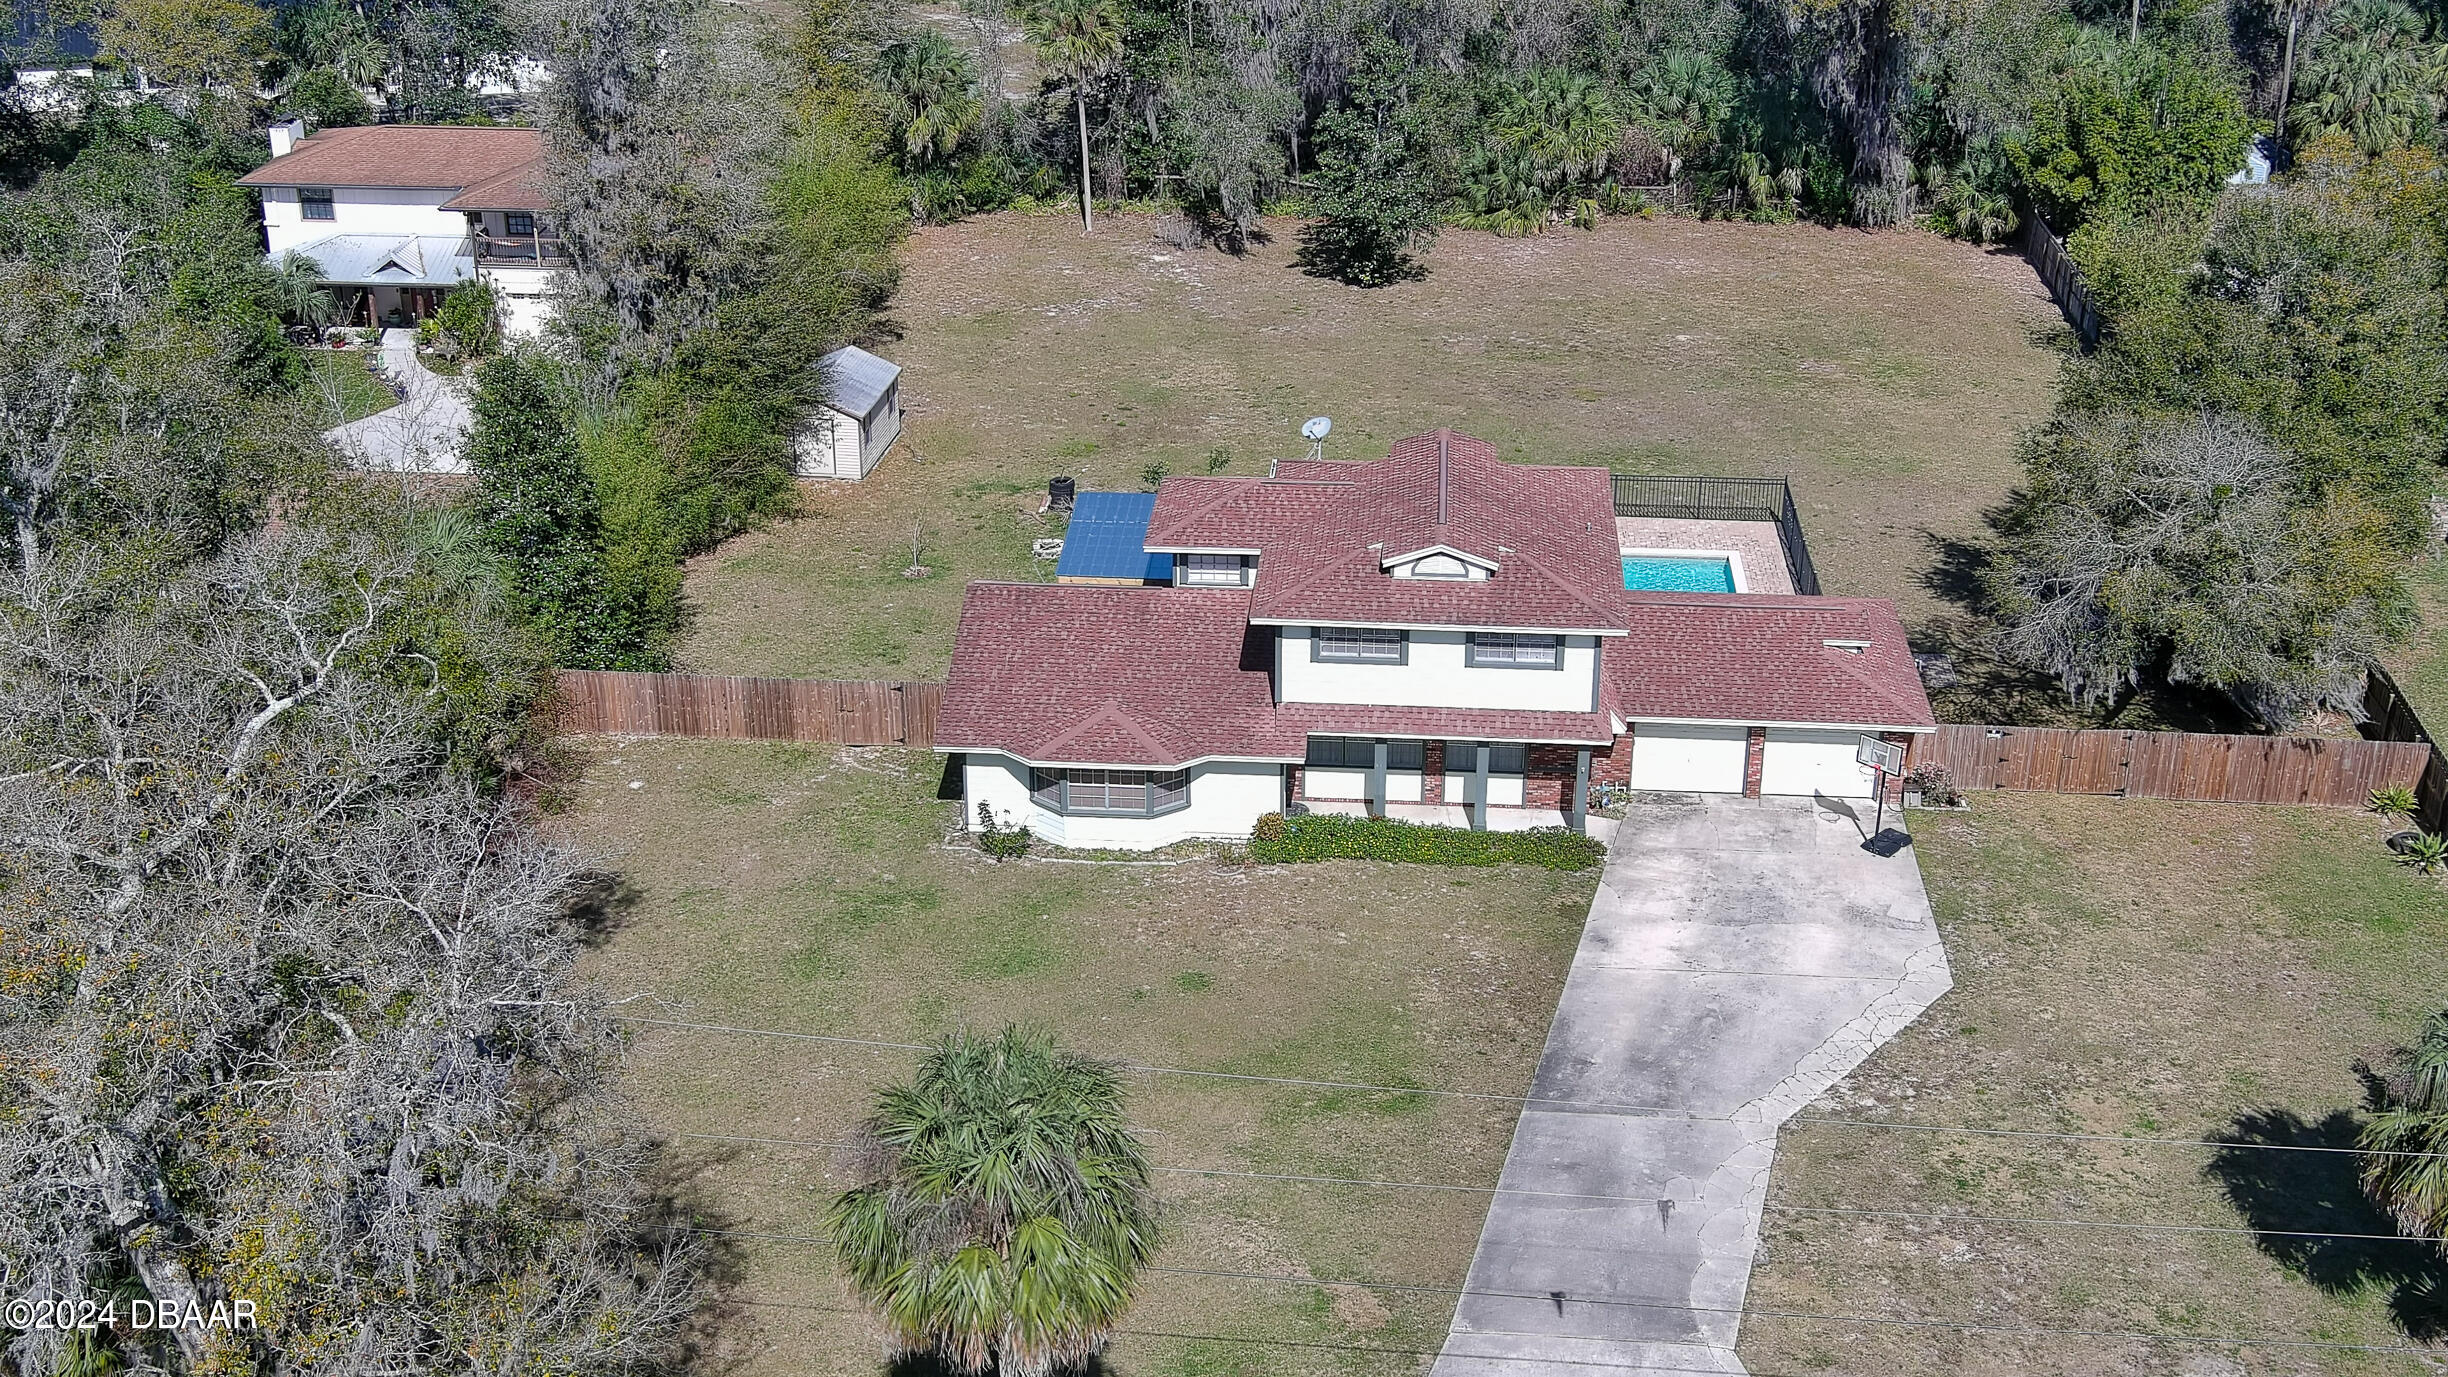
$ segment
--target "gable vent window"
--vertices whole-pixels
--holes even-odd
[[[1468,648],[1467,663],[1474,667],[1491,667],[1545,669],[1560,669],[1562,664],[1561,636],[1507,633],[1471,633]]]
[[[1246,562],[1242,556],[1215,554],[1188,554],[1177,557],[1177,583],[1186,586],[1217,586],[1234,587],[1245,586],[1247,582]]]
[[[1058,814],[1148,817],[1171,813],[1188,807],[1187,771],[1160,772],[1096,769],[1034,770],[1031,797],[1040,806]]]
[[[1312,658],[1317,661],[1401,664],[1406,662],[1407,642],[1405,633],[1401,630],[1376,628],[1318,628],[1312,639]]]
[[[1425,557],[1414,562],[1410,567],[1411,577],[1423,579],[1468,579],[1470,570],[1462,561],[1451,556],[1439,554]]]
[[[300,187],[297,193],[303,219],[311,221],[332,221],[334,217],[333,191],[329,188],[312,188]]]

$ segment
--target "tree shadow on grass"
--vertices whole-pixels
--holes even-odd
[[[886,1377],[969,1377],[961,1369],[950,1366],[931,1355],[906,1355],[889,1362],[885,1369]],[[1113,1377],[1114,1369],[1100,1356],[1091,1359],[1084,1365],[1056,1369],[1057,1377]]]
[[[2392,1318],[2409,1337],[2426,1343],[2448,1339],[2448,1259],[2429,1241],[2397,1237],[2393,1223],[2370,1203],[2359,1186],[2360,1157],[2353,1152],[2360,1120],[2342,1108],[2313,1121],[2288,1110],[2266,1109],[2239,1115],[2204,1169],[2204,1175],[2222,1187],[2255,1235],[2256,1247],[2325,1292],[2344,1295],[2377,1286],[2387,1288]],[[2350,1149],[2293,1152],[2272,1148]]]

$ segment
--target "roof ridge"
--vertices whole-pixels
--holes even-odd
[[[1608,618],[1610,624],[1620,623],[1622,606],[1619,602],[1610,606],[1604,597],[1594,598],[1584,592],[1534,553],[1526,550],[1511,549],[1511,560],[1527,564],[1577,603]]]
[[[1100,722],[1108,722],[1130,736],[1153,756],[1168,761],[1175,759],[1175,753],[1149,733],[1139,721],[1121,707],[1116,699],[1108,698],[1101,703],[1096,710],[1082,717],[1077,724],[1047,741],[1043,748],[1049,755],[1079,738]]]

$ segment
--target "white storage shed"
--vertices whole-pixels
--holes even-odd
[[[870,472],[901,431],[900,366],[855,346],[845,346],[821,357],[818,365],[825,384],[826,402],[815,410],[796,442],[796,471],[801,477],[860,480]]]

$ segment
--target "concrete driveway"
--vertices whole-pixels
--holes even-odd
[[[1587,1377],[1592,1364],[1661,1372],[1744,1372],[1734,1353],[1778,1128],[1948,990],[1952,980],[1911,849],[1882,860],[1861,847],[1868,824],[1804,800],[1728,800],[1636,805],[1619,830],[1500,1181],[1494,1199],[1455,1317],[1433,1377]]]
[[[462,452],[472,416],[461,381],[438,376],[423,366],[417,355],[414,329],[385,329],[379,361],[381,370],[405,395],[398,405],[327,430],[324,434],[351,467],[373,471],[415,473],[465,473],[469,469]]]

